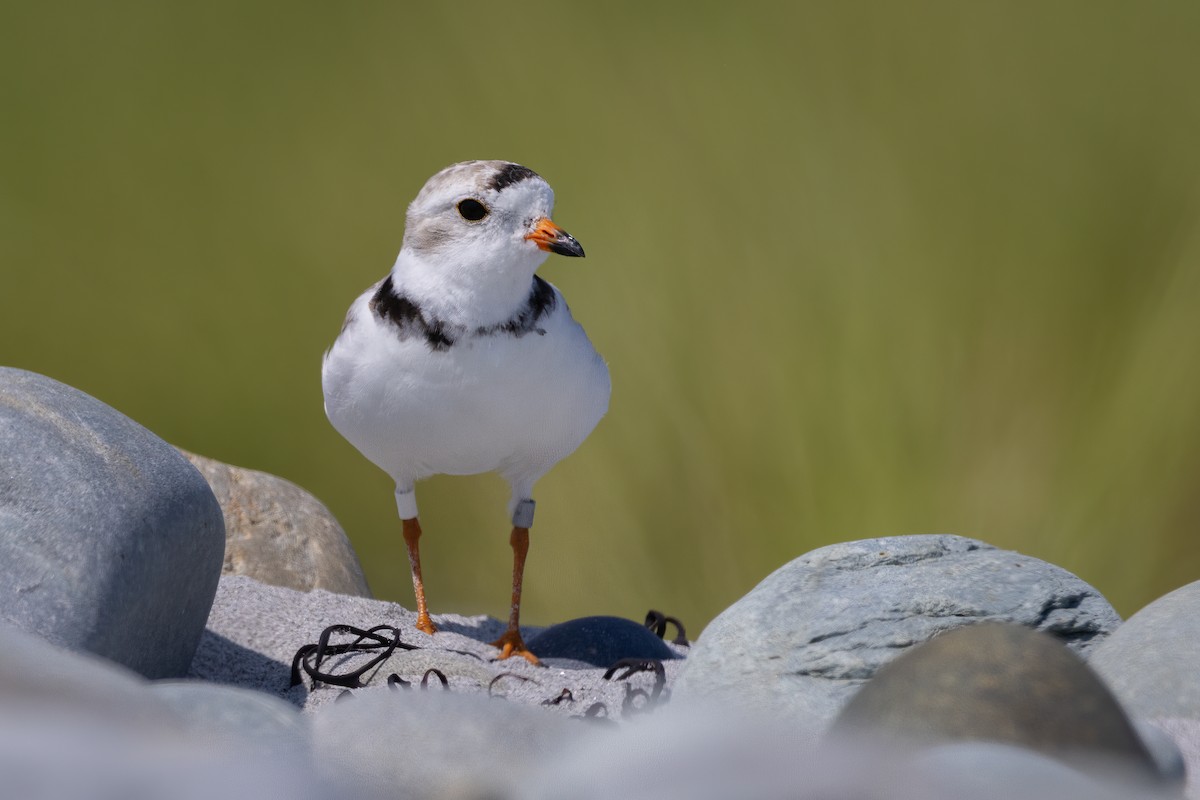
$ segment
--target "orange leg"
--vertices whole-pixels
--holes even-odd
[[[412,578],[417,604],[418,619],[416,625],[418,629],[428,634],[434,634],[437,630],[429,615],[422,578],[418,542],[422,532],[418,518],[402,519],[403,534],[410,563]]]
[[[501,649],[500,659],[506,659],[513,655],[520,655],[533,664],[539,664],[537,657],[527,649],[519,630],[519,615],[524,566],[529,545],[529,529],[525,527],[514,527],[510,539],[514,555],[514,560],[511,609],[508,627],[504,634],[491,645]]]

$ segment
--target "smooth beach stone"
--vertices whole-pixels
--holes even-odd
[[[307,753],[295,752],[263,759],[257,751],[237,751],[198,735],[131,726],[124,718],[66,714],[14,715],[0,713],[0,769],[4,797],[28,799],[107,798],[170,798],[174,800],[262,800],[266,798],[287,798],[291,800],[333,800],[352,796],[319,784]]]
[[[664,798],[711,800],[786,798],[797,800],[839,797],[870,798],[867,794],[832,793],[825,770],[847,777],[842,786],[864,770],[852,770],[846,760],[817,758],[815,740],[796,731],[734,713],[718,715],[667,706],[664,710],[618,727],[587,726],[557,759],[544,761],[522,787],[521,800],[612,800],[657,800]]]
[[[1090,654],[1089,663],[1109,684],[1120,699],[1133,713],[1146,718],[1185,718],[1200,719],[1200,580],[1181,587],[1154,601],[1133,615]]]
[[[1048,635],[1018,625],[984,623],[946,632],[886,663],[848,703],[831,729],[831,736],[879,739],[908,748],[962,741],[983,741],[1016,746],[1085,766],[1109,765],[1151,779],[1163,778],[1130,720],[1101,680],[1077,655]]]
[[[1109,774],[1092,775],[1030,750],[991,743],[952,743],[915,751],[881,747],[879,742],[837,741],[814,742],[777,718],[765,719],[738,714],[706,714],[669,707],[659,713],[615,729],[595,729],[571,744],[559,758],[542,763],[521,787],[521,800],[660,800],[667,797],[694,800],[754,799],[827,800],[834,798],[869,800],[1154,800],[1177,797],[1171,790],[1112,780]]]
[[[1185,796],[1189,798],[1200,798],[1200,718],[1156,718],[1146,724],[1170,739],[1171,744],[1182,759],[1187,780]],[[1153,740],[1148,739],[1153,749]]]
[[[262,694],[222,686],[151,681],[107,659],[62,648],[12,626],[0,623],[0,787],[0,796],[18,798],[148,797],[193,798],[331,798],[345,795],[318,791],[307,746],[306,727],[298,710]]]
[[[555,759],[565,745],[585,732],[586,725],[535,708],[479,695],[452,694],[439,688],[402,690],[381,687],[362,690],[335,703],[324,706],[312,715],[313,751],[319,773],[327,784],[342,789],[342,796],[358,798],[438,798],[442,800],[522,797],[521,787],[531,773]]]
[[[120,720],[123,725],[159,733],[182,730],[182,721],[169,704],[154,696],[149,690],[150,682],[140,675],[107,659],[87,653],[65,649],[12,625],[0,622],[0,717],[28,716],[81,718],[88,717],[103,720]]]
[[[662,660],[675,658],[675,654],[663,641],[645,626],[630,620],[613,616],[590,616],[552,625],[528,640],[527,645],[531,652],[552,664],[562,660],[579,663],[583,666],[607,668],[619,660],[629,658]]]
[[[265,758],[306,758],[309,751],[309,731],[307,720],[296,706],[263,692],[193,680],[153,681],[149,686],[149,694],[172,709],[187,734],[213,745],[220,745],[245,755],[253,754]]]
[[[1012,622],[1050,633],[1076,652],[1084,653],[1121,623],[1117,613],[1094,588],[1060,567],[971,539],[950,535],[924,535],[873,539],[833,545],[816,550],[787,563],[713,620],[694,644],[674,690],[673,702],[734,703],[791,717],[819,729],[828,724],[859,685],[903,651],[946,630],[981,621]]]
[[[181,450],[208,482],[223,511],[226,535],[225,553],[222,574],[249,576],[264,583],[306,591],[321,589],[336,593],[366,597],[372,596],[359,561],[344,531],[328,509],[314,497],[296,484],[268,473],[238,467]]]
[[[1186,749],[1187,742],[1176,737],[1176,731],[1170,728],[1172,720],[1158,718],[1151,720],[1131,715],[1131,721],[1137,733],[1156,765],[1158,773],[1170,780],[1183,783],[1189,775],[1197,775],[1197,765],[1189,766],[1189,759],[1196,755],[1194,747],[1190,751]]]
[[[1115,763],[1085,764],[1078,769],[1033,750],[988,742],[957,742],[932,747],[914,754],[909,764],[913,772],[927,777],[930,785],[936,788],[932,795],[957,800],[1122,800],[1181,800],[1177,787],[1146,782],[1144,772],[1123,770]]]
[[[114,409],[80,391],[46,377],[18,369],[0,368],[0,618],[62,646],[98,654],[152,678],[184,676],[198,644],[219,579],[225,537],[220,507],[202,476],[170,445]]]

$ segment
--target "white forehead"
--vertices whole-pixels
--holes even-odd
[[[413,208],[425,210],[456,202],[465,197],[474,197],[494,201],[502,195],[506,204],[533,205],[543,206],[547,211],[553,206],[553,192],[545,180],[528,168],[506,161],[491,160],[461,162],[443,169],[428,180],[412,203]]]

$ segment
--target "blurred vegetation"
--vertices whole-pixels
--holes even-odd
[[[352,298],[388,270],[400,245],[405,207],[429,175],[455,160],[504,157],[537,169],[557,190],[556,219],[587,247],[585,262],[551,259],[541,273],[561,288],[611,366],[615,393],[609,415],[583,447],[541,481],[523,618],[533,624],[600,612],[636,617],[652,606],[686,619],[693,633],[777,566],[811,549],[847,539],[925,532],[957,532],[1058,563],[1096,585],[1124,615],[1200,573],[1200,6],[1192,3],[1060,3],[568,4],[224,3],[6,3],[0,19],[0,363],[44,373],[94,394],[178,445],[218,459],[283,475],[322,497],[350,532],[376,594],[411,605],[411,589],[388,479],[335,434],[323,416],[318,366]],[[433,479],[420,487],[427,587],[435,611],[506,613],[510,563],[503,483],[488,477]]]

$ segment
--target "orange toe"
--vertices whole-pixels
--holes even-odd
[[[424,633],[432,635],[438,631],[437,627],[433,624],[431,619],[428,614],[419,614],[415,627]]]
[[[492,646],[499,648],[501,653],[497,660],[507,659],[514,655],[519,655],[534,665],[540,665],[538,658],[527,648],[519,631],[514,629],[509,629],[496,641],[492,642]]]

